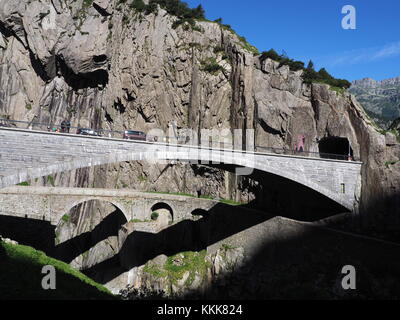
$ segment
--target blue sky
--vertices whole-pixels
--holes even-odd
[[[353,80],[368,77],[380,80],[400,76],[400,0],[289,0],[243,0],[187,0],[186,2],[192,7],[202,4],[206,12],[206,17],[211,20],[221,17],[225,24],[230,24],[239,35],[245,36],[247,40],[261,51],[273,48],[280,54],[284,49],[290,58],[307,62],[311,59],[317,68],[325,67],[335,77]],[[357,30],[344,30],[340,24],[344,16],[341,12],[344,5],[352,5],[356,8]]]

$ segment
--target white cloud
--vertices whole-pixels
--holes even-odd
[[[389,45],[386,46],[377,52],[372,58],[372,60],[380,59],[389,57],[393,57],[399,55],[400,55],[400,42],[396,42],[398,43],[393,43]]]
[[[328,67],[334,67],[344,65],[349,65],[361,63],[366,63],[393,57],[400,56],[400,40],[399,42],[391,43],[381,47],[364,48],[345,52],[335,55],[323,57],[319,59],[322,64]]]

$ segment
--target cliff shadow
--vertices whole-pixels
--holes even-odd
[[[30,246],[49,254],[53,253],[55,234],[55,226],[47,221],[3,215],[0,215],[0,235],[4,238],[9,238],[16,241],[20,244]]]
[[[245,207],[268,212],[278,215],[301,221],[311,222],[327,218],[342,213],[349,212],[349,210],[315,190],[293,181],[273,174],[258,170],[254,170],[250,175],[238,177],[238,184],[240,189],[249,191],[255,195],[255,199],[249,202]],[[210,167],[225,170],[234,173],[237,167],[232,165],[209,165]]]
[[[73,70],[69,68],[63,59],[57,56],[56,61],[57,71],[62,75],[69,86],[75,91],[82,89],[104,87],[108,85],[109,79],[109,75],[106,69],[98,69],[91,72],[75,74]],[[107,60],[107,56],[93,56],[94,62],[99,62],[103,63]],[[96,61],[96,59],[104,59],[104,61]]]
[[[396,192],[389,195],[385,195],[381,197],[376,197],[373,199],[362,199],[358,216],[356,228],[350,229],[348,230],[350,231],[378,238],[384,240],[400,243],[400,192]]]
[[[67,263],[71,262],[77,257],[84,253],[102,241],[110,237],[117,236],[119,231],[123,225],[127,223],[127,221],[122,211],[116,208],[116,210],[105,217],[93,230],[79,234],[79,235],[56,245],[53,251],[52,256]]]
[[[172,256],[181,252],[206,250],[211,245],[241,231],[245,230],[272,218],[274,216],[257,211],[246,209],[240,206],[231,206],[223,204],[218,204],[211,209],[207,213],[203,212],[203,217],[198,221],[187,220],[179,222],[157,233],[153,233],[140,231],[133,231],[126,239],[117,255],[90,268],[82,271],[87,275],[96,281],[104,284],[112,280],[121,274],[134,268],[144,265],[149,261],[162,254],[168,256]],[[195,214],[199,214],[199,210],[194,210]]]
[[[347,233],[300,223],[281,218],[276,218],[253,230],[255,234],[268,230],[268,235],[258,239],[256,249],[248,255],[232,269],[226,270],[214,276],[213,281],[204,289],[190,292],[179,299],[196,299],[271,300],[303,300],[392,299],[400,299],[400,289],[398,285],[400,278],[400,245],[384,242],[374,239]],[[347,274],[343,272],[343,266],[353,266],[355,270],[355,290],[345,290],[342,285],[342,281]]]
[[[239,207],[230,207],[228,213],[225,205],[218,205],[199,221],[182,221],[156,234],[139,231],[135,231],[129,235],[118,255],[98,264],[82,272],[96,281],[105,284],[132,268],[140,266],[160,255],[172,256],[180,252],[208,250],[214,262],[217,252],[220,257],[240,255],[239,263],[233,265],[228,262],[212,269],[213,277],[208,284],[175,299],[218,299],[250,300],[291,299],[298,300],[321,299],[326,300],[349,299],[400,299],[400,289],[397,284],[400,279],[400,245],[305,223],[265,214]],[[356,290],[345,290],[342,286],[342,281],[346,274],[342,273],[343,266],[355,266],[356,274]],[[221,250],[232,250],[233,254],[221,254]],[[160,299],[159,292],[154,292],[154,299]],[[234,250],[244,247],[245,254]]]
[[[339,225],[336,220],[329,221],[322,227],[277,217],[253,228],[251,234],[265,234],[258,239],[256,248],[233,269],[215,276],[211,284],[204,290],[195,291],[179,298],[190,299],[232,299],[236,300],[249,299],[291,299],[298,300],[321,299],[328,300],[349,299],[353,300],[378,299],[400,299],[400,288],[398,284],[400,278],[400,193],[370,200],[359,214],[350,213]],[[342,281],[346,274],[342,272],[343,266],[354,266],[356,273],[356,290],[343,290]],[[252,235],[241,235],[234,241],[228,238],[226,243],[239,246],[244,243],[240,240]]]

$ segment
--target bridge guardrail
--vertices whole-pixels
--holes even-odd
[[[61,133],[68,133],[75,134],[78,129],[87,127],[83,126],[81,127],[60,125],[49,123],[32,122],[0,118],[0,127],[40,131],[49,132],[54,134]],[[255,150],[248,150],[248,152],[263,153],[311,158],[329,159],[333,160],[348,161],[356,161],[355,159],[351,158],[347,155],[306,151],[298,151],[290,149],[260,146],[255,146]],[[147,135],[146,141],[152,143],[173,144],[193,146],[195,145],[188,143],[187,136],[171,137],[166,136],[160,137],[151,136]],[[124,140],[123,137],[124,131],[116,130],[109,130],[98,128],[100,129],[90,129],[94,132],[90,136],[94,136]],[[224,150],[233,150],[235,145],[222,142],[218,143],[212,142],[201,141],[200,148],[206,148]],[[207,148],[207,142],[210,144]]]

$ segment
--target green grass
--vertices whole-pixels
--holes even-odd
[[[206,250],[199,252],[185,252],[168,258],[164,266],[164,270],[166,270],[169,278],[172,283],[176,283],[178,280],[182,279],[184,274],[187,272],[191,273],[185,283],[185,285],[191,285],[197,273],[202,277],[206,274],[207,268],[209,266],[205,259],[206,255]],[[180,256],[183,256],[181,265],[174,264],[174,259],[180,259]]]
[[[226,251],[232,250],[237,248],[237,247],[227,244],[222,244],[221,246],[221,250],[222,248],[225,252]]]
[[[386,130],[381,128],[374,123],[376,127],[376,129],[380,134],[385,135],[387,134],[385,133],[391,133],[395,136],[397,141],[400,143],[400,133],[396,130]]]
[[[383,131],[386,131],[380,127],[374,120],[370,115],[364,108],[363,106],[362,111],[363,109],[363,113],[367,119],[368,119],[370,123],[376,130],[382,134],[383,134],[387,133]]]
[[[389,162],[385,162],[386,169],[387,168],[389,168],[389,166],[397,164],[399,162],[400,162],[400,161],[388,161]]]
[[[243,203],[237,202],[233,200],[225,199],[219,199],[219,202],[222,203],[229,205],[236,206],[243,205]],[[212,197],[208,196],[201,196],[198,198],[202,199],[215,200]]]
[[[51,187],[55,187],[55,183],[54,178],[53,176],[48,176],[47,178],[47,182],[48,182],[53,186]]]
[[[66,214],[62,216],[62,221],[67,222],[69,222],[71,218],[69,214]]]
[[[159,215],[159,213],[157,212],[152,212],[151,216],[151,220],[156,221],[158,219]]]
[[[395,135],[397,142],[400,142],[400,133],[396,130],[389,130],[387,131]]]
[[[257,55],[259,54],[259,50],[255,47],[247,42],[246,38],[238,35],[232,28],[230,25],[224,24],[223,25],[222,21],[213,21],[216,23],[221,27],[221,29],[228,31],[237,36],[237,37],[242,48],[252,53],[254,54],[252,55]]]
[[[201,61],[201,70],[209,73],[215,75],[220,71],[222,71],[225,69],[217,62],[216,58],[212,57],[211,57]]]
[[[160,266],[153,264],[149,263],[144,266],[143,271],[149,274],[150,274],[156,278],[163,278],[168,276],[168,273]]]
[[[191,197],[195,197],[194,195],[185,193],[181,193],[167,192],[163,192],[151,191],[148,193],[159,194],[164,194],[171,195],[182,196]]]
[[[159,192],[151,191],[147,193],[159,194],[163,194],[180,196],[184,196],[188,197],[195,198],[210,200],[215,200],[213,197],[204,195],[197,197],[191,194],[183,193],[177,193]],[[225,199],[219,199],[218,201],[225,204],[235,206],[243,205],[244,203],[237,202],[233,200]]]
[[[242,47],[244,49],[252,53],[254,54],[252,55],[259,55],[260,53],[258,49],[254,46],[247,42],[246,38],[238,35],[239,40]]]
[[[220,55],[222,56],[222,60],[228,60],[230,64],[231,63],[230,58],[223,47],[218,45],[219,46],[214,47],[213,51],[215,55]]]
[[[186,272],[189,272],[189,276],[185,283],[186,286],[190,286],[195,278],[196,274],[203,278],[206,274],[207,270],[210,266],[206,259],[206,250],[199,252],[185,252],[177,254],[173,256],[168,257],[167,260],[163,266],[153,264],[149,263],[144,267],[143,271],[152,275],[157,278],[167,278],[171,284],[176,284],[180,280],[181,280]],[[181,261],[178,265],[173,261]]]
[[[155,221],[147,220],[135,219],[131,219],[133,220],[130,220],[130,222],[135,223],[148,223],[153,222]]]
[[[199,50],[203,49],[202,48],[202,45],[200,43],[192,42],[190,44],[189,42],[189,47],[191,48],[195,48]]]
[[[75,270],[65,263],[49,257],[42,252],[27,246],[8,244],[0,241],[0,299],[57,299],[91,300],[100,299],[104,300],[117,299],[106,288],[90,279],[81,273]],[[46,265],[51,265],[55,267],[56,271],[56,290],[43,290],[41,284],[43,277],[47,274],[42,274],[42,268]]]
[[[16,185],[20,186],[30,186],[30,183],[25,181],[26,182],[22,182]]]
[[[331,90],[343,95],[346,91],[346,89],[334,86],[330,86],[330,90]]]
[[[83,4],[82,4],[85,9],[90,7],[90,5],[91,7],[94,1],[92,0],[83,0]]]
[[[344,88],[339,87],[335,86],[332,85],[325,81],[321,80],[312,80],[312,83],[326,84],[329,85],[329,89],[343,95],[346,91],[346,89]]]
[[[232,200],[226,199],[221,199],[220,202],[228,205],[236,206],[243,205],[243,203],[237,202]]]

